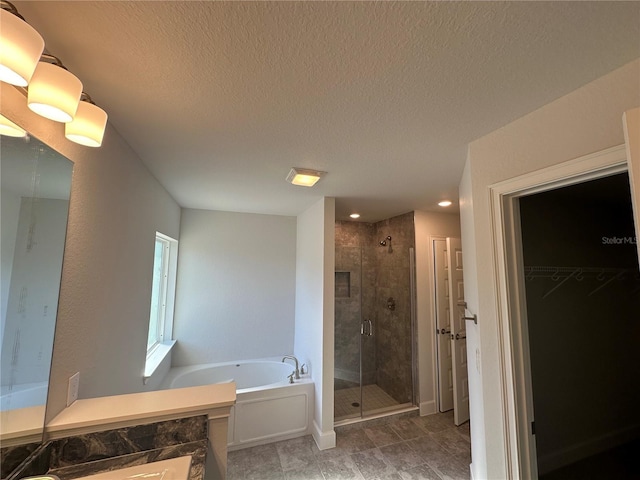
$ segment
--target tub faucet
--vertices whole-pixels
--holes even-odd
[[[286,359],[290,359],[294,361],[295,363],[295,379],[300,379],[300,374],[298,361],[296,357],[291,355],[285,355],[282,360],[283,363]]]

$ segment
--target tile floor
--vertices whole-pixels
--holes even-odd
[[[469,423],[455,428],[452,412],[422,417],[405,415],[344,426],[336,428],[337,438],[337,448],[320,451],[310,436],[229,452],[227,480],[344,480],[348,479],[369,480],[448,480],[469,479],[470,449],[470,438]]]
[[[345,418],[352,418],[360,413],[360,404],[361,400],[360,393],[360,386],[350,388],[336,389],[334,395],[334,418],[338,421]],[[372,384],[363,386],[362,396],[364,400],[364,410],[371,412],[379,412],[389,408],[396,408],[400,404],[376,384]]]

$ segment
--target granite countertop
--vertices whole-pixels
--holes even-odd
[[[96,461],[78,464],[65,467],[50,469],[47,473],[58,476],[60,480],[70,480],[86,476],[119,469],[190,455],[192,459],[189,480],[202,480],[204,476],[205,459],[207,447],[207,440],[193,442],[142,452],[119,456]]]
[[[193,456],[189,480],[202,480],[204,475],[205,460],[207,449],[208,418],[206,414],[190,417],[128,427],[68,437],[48,442],[9,477],[8,480],[18,479],[27,476],[50,474],[56,475],[62,480],[69,480],[85,476],[187,455]]]

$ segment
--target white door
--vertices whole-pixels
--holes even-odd
[[[467,362],[466,329],[464,314],[465,309],[464,297],[463,269],[461,239],[447,238],[447,250],[449,261],[449,301],[451,316],[451,337],[454,407],[454,424],[459,425],[469,420],[469,399]]]
[[[452,343],[450,339],[451,331],[448,277],[449,264],[446,239],[433,239],[434,270],[436,323],[437,355],[439,410],[443,412],[453,409],[453,382],[451,349]]]
[[[633,208],[636,232],[636,239],[640,241],[640,107],[625,112],[623,119],[627,157]],[[638,254],[640,259],[640,242],[636,242],[638,250]]]

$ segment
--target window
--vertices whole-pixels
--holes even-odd
[[[169,352],[174,343],[172,336],[173,318],[177,262],[177,241],[157,231],[155,239],[153,274],[149,326],[147,344],[147,359],[145,367],[145,378],[149,377]]]

